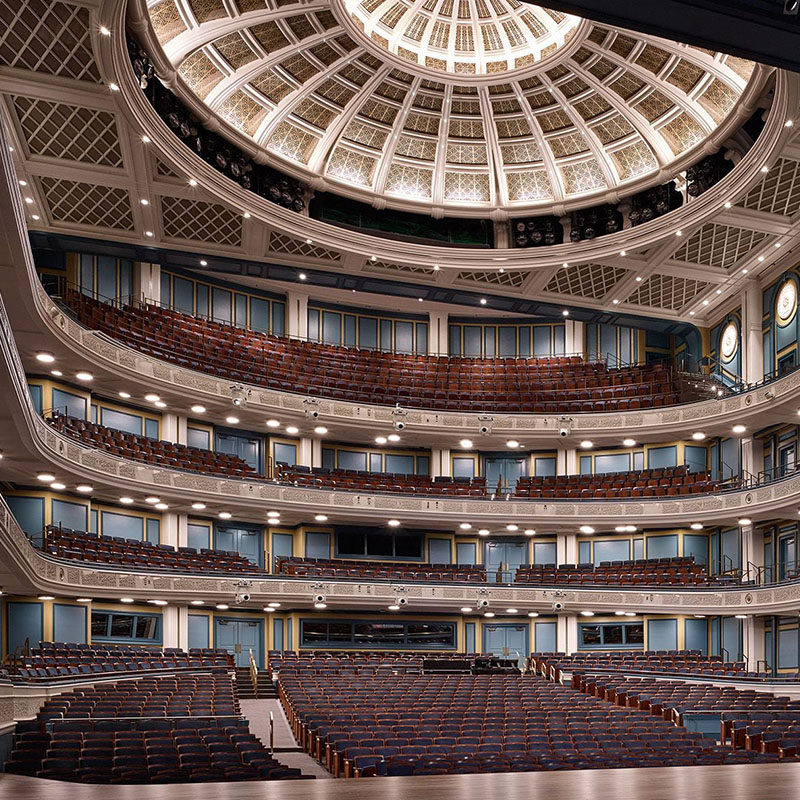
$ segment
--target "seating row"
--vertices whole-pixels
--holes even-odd
[[[574,359],[480,359],[413,356],[312,343],[245,330],[204,320],[152,305],[114,307],[69,289],[63,299],[82,323],[150,356],[179,366],[279,390],[355,402],[418,407],[445,410],[539,413],[571,413],[620,410],[669,405],[680,401],[670,370],[664,364],[608,369],[605,364]]]

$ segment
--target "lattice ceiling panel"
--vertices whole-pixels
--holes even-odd
[[[279,253],[283,253],[302,256],[321,260],[337,262],[341,260],[341,254],[335,251],[327,249],[306,241],[293,238],[276,232],[272,232],[270,238],[268,252]]]
[[[240,247],[242,222],[239,214],[219,204],[172,197],[161,197],[161,204],[164,236],[168,238],[194,240],[235,247]]]
[[[609,265],[595,264],[584,264],[562,268],[552,277],[546,287],[546,291],[555,293],[599,299],[607,295],[627,272],[627,270]]]
[[[788,216],[794,215],[800,208],[800,162],[790,159],[781,158],[762,181],[750,191],[740,203],[743,207],[756,210]]]
[[[180,179],[182,177],[172,169],[169,165],[157,158],[155,158],[155,174],[162,177],[167,177]]]
[[[517,288],[523,284],[529,272],[517,270],[500,272],[498,269],[491,271],[463,271],[458,273],[457,280],[465,282],[479,283],[509,288]]]
[[[705,282],[666,275],[655,274],[642,283],[628,299],[628,302],[639,305],[675,310],[679,310],[707,288],[709,284]]]
[[[113,187],[109,187],[42,176],[40,183],[53,220],[95,227],[132,231],[134,227],[130,199],[127,190]]]
[[[20,96],[15,96],[12,101],[29,150],[31,154],[81,162],[85,162],[118,168],[123,167],[115,116],[109,112]]]
[[[53,0],[1,0],[0,5],[0,63],[13,67],[81,80],[99,82],[101,77],[92,52],[90,36],[90,13],[86,7],[76,6]]]
[[[766,237],[765,233],[714,223],[710,223],[705,225],[688,239],[686,243],[674,254],[673,258],[686,262],[721,268],[727,268],[733,265]]]
[[[364,269],[369,271],[384,272],[397,272],[432,277],[438,273],[434,268],[417,265],[400,264],[383,262],[379,260],[374,262],[369,260],[364,264]]]

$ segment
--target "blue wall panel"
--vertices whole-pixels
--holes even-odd
[[[85,643],[87,638],[87,608],[83,606],[66,605],[56,603],[53,608],[54,615],[53,620],[53,641]]]

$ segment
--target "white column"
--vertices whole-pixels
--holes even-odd
[[[151,300],[157,303],[161,301],[160,265],[146,262],[134,262],[133,271],[133,292],[135,297],[141,300]]]
[[[311,444],[311,467],[322,467],[322,439],[315,438],[310,440]]]
[[[574,614],[559,614],[557,618],[557,651],[564,654],[570,655],[576,651],[578,642],[577,631],[577,616]]]
[[[565,532],[557,532],[557,564],[576,564],[578,560],[577,555],[578,550],[577,543],[577,534]]]
[[[556,475],[561,476],[569,474],[567,468],[567,456],[568,450],[565,448],[557,448]]]
[[[179,647],[179,610],[177,606],[168,605],[162,608],[162,633],[163,647]]]
[[[577,475],[579,471],[579,461],[577,455],[577,450],[574,448],[564,450],[564,463],[565,471],[559,474],[572,475]]]
[[[451,476],[451,461],[449,449],[433,449],[431,452],[430,464],[431,462],[431,477]]]
[[[304,437],[300,440],[297,451],[298,453],[298,464],[302,466],[312,467],[312,439]],[[320,466],[321,464],[321,453],[320,455]]]
[[[177,426],[175,443],[187,445],[188,441],[188,418],[182,415],[177,415]]]
[[[162,440],[175,443],[179,442],[179,426],[178,415],[171,413],[163,413],[161,419],[161,423],[160,427]]]
[[[584,323],[576,320],[565,319],[565,352],[569,355],[583,355],[584,351]]]
[[[162,544],[169,544],[173,546],[178,546],[179,534],[178,514],[176,513],[167,511],[162,514],[160,530],[160,539]]]
[[[177,538],[176,545],[179,547],[183,547],[188,546],[188,515],[186,514],[180,513],[176,515],[177,517]]]
[[[746,658],[748,670],[753,671],[761,671],[764,667],[763,663],[759,666],[758,661],[764,661],[765,657],[764,624],[764,617],[754,617],[743,620],[743,651]]]
[[[308,299],[308,294],[291,291],[286,294],[286,335],[297,338],[305,339],[308,335],[308,317],[307,313]]]
[[[764,537],[763,530],[752,526],[745,526],[741,530],[742,567],[745,571],[749,568],[754,570],[763,566],[764,556]],[[755,578],[755,575],[750,576]]]
[[[437,312],[429,313],[429,325],[428,348],[429,355],[447,355],[449,347],[448,323],[449,317],[448,313]]]
[[[742,379],[748,383],[754,383],[763,379],[764,375],[762,328],[762,291],[756,279],[746,281],[741,297],[742,315],[741,347],[742,351]]]

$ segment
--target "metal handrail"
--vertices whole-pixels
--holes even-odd
[[[253,687],[254,695],[257,700],[258,696],[258,668],[254,658],[252,648],[249,648],[249,664],[250,676]]]

